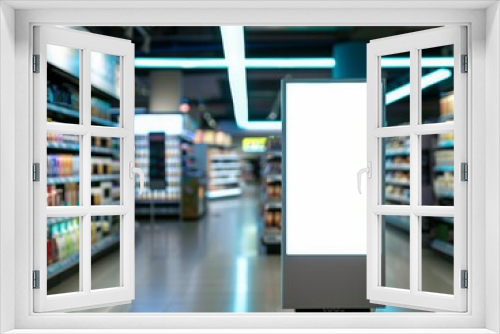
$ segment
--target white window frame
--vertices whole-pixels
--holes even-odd
[[[467,163],[467,130],[466,126],[467,106],[467,73],[461,73],[461,55],[467,55],[466,27],[458,25],[438,28],[374,40],[367,45],[368,123],[368,161],[371,166],[373,177],[367,180],[368,206],[367,298],[374,303],[397,306],[408,306],[425,310],[464,312],[467,308],[467,290],[461,288],[461,270],[467,270],[467,182],[461,181],[461,163]],[[423,124],[422,115],[421,64],[421,51],[431,48],[453,44],[454,56],[453,74],[455,103],[453,122]],[[453,294],[441,294],[422,291],[421,236],[421,218],[426,216],[433,217],[454,217]],[[421,203],[422,168],[421,145],[421,136],[454,133],[454,206],[426,206]],[[410,52],[410,96],[409,125],[387,127],[383,126],[381,62],[382,57],[404,52]],[[410,221],[409,238],[409,289],[401,289],[385,287],[381,284],[382,272],[382,218],[386,215],[399,215],[408,216]],[[410,205],[386,205],[381,202],[383,170],[381,166],[384,162],[382,154],[382,139],[406,135],[410,140]]]
[[[9,173],[15,171],[15,212],[7,206],[9,202],[2,196],[0,204],[2,209],[0,263],[2,274],[0,282],[2,331],[17,328],[16,333],[39,332],[35,329],[64,329],[59,332],[69,333],[84,328],[93,333],[107,332],[99,329],[127,329],[129,333],[145,331],[130,328],[156,328],[171,333],[180,328],[190,328],[197,332],[248,332],[248,328],[254,328],[256,332],[296,332],[292,328],[303,328],[308,332],[339,333],[348,328],[350,333],[390,332],[415,332],[414,328],[419,328],[421,333],[488,333],[500,331],[500,303],[498,281],[500,274],[499,250],[500,184],[498,165],[500,159],[499,110],[500,71],[499,66],[500,40],[500,15],[497,2],[406,1],[397,3],[398,9],[390,9],[395,4],[382,1],[372,1],[368,9],[363,9],[367,2],[306,2],[241,2],[225,3],[223,10],[218,2],[208,1],[192,6],[188,3],[132,2],[120,3],[103,1],[95,2],[24,2],[8,1],[0,4],[0,42],[2,46],[0,56],[0,68],[10,75],[1,77],[1,120],[12,120],[12,107],[15,107],[15,147],[4,136],[14,131],[0,132],[0,183],[14,186]],[[468,79],[469,93],[469,112],[468,129],[472,139],[468,142],[471,163],[468,195],[471,199],[468,210],[469,220],[474,227],[468,247],[470,276],[470,286],[468,290],[469,310],[464,314],[445,313],[429,314],[250,314],[246,315],[160,314],[32,314],[31,270],[32,261],[29,255],[31,248],[32,204],[28,199],[33,187],[30,180],[32,125],[32,106],[26,96],[32,95],[30,65],[32,27],[36,24],[73,25],[217,25],[226,24],[259,25],[403,25],[421,25],[432,26],[456,24],[469,26],[470,75]],[[57,8],[61,6],[72,7],[61,10],[39,10],[50,6]],[[151,8],[143,10],[116,8],[118,5],[133,8]],[[15,89],[9,85],[15,77]],[[1,130],[6,129],[5,122],[1,122]],[[485,171],[490,173],[486,184]],[[15,228],[11,226],[15,213]],[[115,10],[106,10],[104,16],[102,7]],[[15,243],[11,236],[15,230]]]
[[[134,129],[134,116],[135,86],[134,63],[135,54],[134,45],[127,40],[67,29],[42,26],[35,26],[34,31],[34,52],[39,55],[39,73],[33,74],[34,94],[33,104],[34,112],[34,160],[39,163],[39,182],[34,183],[34,269],[39,271],[39,289],[34,290],[34,308],[35,312],[66,311],[114,304],[127,303],[134,299],[135,283],[134,265],[135,261],[135,194],[134,190],[135,180],[130,177],[129,169],[135,160],[134,151],[135,142]],[[47,122],[47,45],[57,45],[78,50],[80,57],[80,72],[79,81],[80,97],[79,106],[80,124],[72,124]],[[54,217],[78,217],[80,233],[79,283],[80,289],[76,292],[47,295],[47,254],[46,250],[47,218]],[[81,138],[79,149],[80,163],[79,186],[80,206],[47,206],[46,196],[47,190],[47,133],[55,133],[77,135]],[[93,290],[91,286],[91,216],[116,215],[120,217],[120,279],[119,286],[110,288]],[[91,124],[91,52],[97,52],[120,57],[120,121],[118,127],[95,126]],[[117,138],[120,142],[120,203],[116,205],[91,205],[91,136]]]

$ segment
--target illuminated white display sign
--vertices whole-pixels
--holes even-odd
[[[286,91],[285,133],[286,147],[285,155],[286,191],[286,255],[359,255],[366,254],[367,244],[366,227],[366,194],[360,195],[357,189],[357,171],[367,165],[366,141],[367,94],[366,83],[352,82],[319,82],[313,83],[287,82],[285,87]]]

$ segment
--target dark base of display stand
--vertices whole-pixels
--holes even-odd
[[[295,312],[372,312],[372,310],[363,308],[361,309],[335,309],[331,308],[333,309],[296,309]]]
[[[266,245],[266,253],[269,254],[281,254],[281,245]]]

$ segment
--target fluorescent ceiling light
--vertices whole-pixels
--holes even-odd
[[[424,57],[421,61],[422,68],[437,68],[450,67],[454,67],[454,57]],[[383,57],[381,60],[381,68],[406,68],[410,67],[410,57],[400,57],[402,58],[397,57],[391,58]]]
[[[237,125],[241,127],[248,122],[248,105],[247,86],[245,62],[245,58],[244,35],[243,26],[220,26],[221,31],[224,53],[228,68],[228,74],[234,112]]]
[[[226,59],[220,58],[143,58],[139,57],[135,59],[135,68],[183,69],[227,69],[227,64]],[[332,58],[252,58],[244,60],[245,67],[249,69],[330,69],[335,66],[335,60]]]
[[[249,60],[245,58],[245,53],[244,30],[243,26],[220,26],[221,33],[226,65],[227,65],[229,81],[236,123],[238,127],[246,130],[265,131],[281,131],[282,127],[281,121],[249,121],[246,71]],[[422,89],[441,81],[451,76],[452,72],[447,69],[439,69],[423,77],[421,81]],[[386,94],[386,104],[392,103],[410,94],[410,86],[407,84]],[[422,60],[422,67],[447,66],[453,66],[453,62],[446,58],[441,62],[441,58],[430,58]],[[401,58],[386,59],[382,66],[392,67],[396,66],[405,67],[410,67],[409,59]],[[336,65],[334,60],[332,66]]]
[[[220,26],[221,31],[224,53],[228,68],[228,74],[234,112],[237,126],[246,130],[281,130],[281,121],[270,121],[250,122],[248,119],[248,103],[247,88],[245,55],[244,32],[242,26]]]
[[[227,61],[223,58],[155,58],[137,57],[135,60],[135,67],[145,69],[227,69]],[[334,58],[327,58],[248,58],[244,60],[244,64],[247,69],[330,69],[334,68],[336,64]],[[454,67],[454,61],[453,57],[442,57],[440,58],[422,58],[422,68]],[[383,58],[381,61],[382,68],[408,68],[410,65],[410,58]]]
[[[430,73],[426,75],[421,78],[421,88],[422,90],[428,87],[446,79],[452,76],[452,72],[447,69],[440,69]],[[385,104],[388,105],[397,101],[410,95],[410,85],[409,83],[402,86],[387,93],[385,97],[386,101]]]

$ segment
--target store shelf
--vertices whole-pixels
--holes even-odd
[[[386,200],[395,201],[407,204],[411,203],[409,202],[411,201],[407,198],[406,198],[399,196],[387,195],[386,193],[385,198]]]
[[[435,172],[453,172],[454,170],[454,166],[438,165],[439,166],[435,166],[434,169]]]
[[[454,197],[454,192],[450,191],[444,191],[442,192],[436,191],[436,196],[440,198],[449,198],[453,199]]]
[[[236,176],[240,175],[240,170],[214,170],[209,172],[210,176],[210,177],[225,176]]]
[[[221,178],[219,179],[212,179],[209,181],[209,185],[226,185],[235,184],[239,184],[239,179],[233,179]]]
[[[219,162],[217,163],[211,163],[210,166],[212,170],[228,170],[226,169],[235,170],[239,170],[239,169],[241,166],[241,164],[232,162],[224,163]]]
[[[405,217],[388,215],[384,217],[385,222],[393,226],[408,232],[410,231],[410,228],[409,217]]]
[[[440,115],[440,121],[445,121],[454,120],[454,114],[444,114]]]
[[[58,142],[47,142],[47,148],[49,149],[53,149],[69,151],[79,151],[79,144],[73,144]]]
[[[240,196],[242,192],[241,188],[234,188],[232,189],[224,189],[212,190],[208,190],[206,195],[208,199],[219,198],[234,196]]]
[[[277,158],[281,158],[282,156],[282,152],[280,151],[269,151],[267,154],[267,158],[268,160]]]
[[[180,209],[178,208],[169,208],[155,207],[154,210],[154,214],[157,215],[176,215],[180,214]],[[138,215],[150,215],[153,211],[149,208],[136,208],[134,212]]]
[[[180,204],[180,199],[156,199],[146,199],[136,198],[136,204],[139,204],[144,205],[153,203],[154,204],[172,204],[170,205],[176,204]]]
[[[453,148],[454,146],[454,141],[452,140],[450,141],[439,141],[437,145],[438,148]]]
[[[79,253],[76,253],[56,263],[52,264],[47,267],[47,279],[50,279],[67,270],[79,263]],[[91,247],[91,252],[92,256],[95,256],[116,244],[120,242],[120,237],[119,233],[114,235],[111,235],[104,238],[100,241]]]
[[[79,111],[66,107],[58,105],[51,103],[47,103],[47,109],[70,117],[79,118],[80,114]],[[98,124],[100,125],[114,127],[118,127],[119,125],[118,123],[92,116],[91,119],[92,123]]]
[[[282,236],[281,229],[275,228],[265,228],[262,237],[262,243],[265,245],[279,245],[281,244]]]
[[[264,206],[265,210],[276,209],[281,209],[282,207],[282,201],[269,201],[271,202],[267,202]]]
[[[394,170],[409,171],[410,169],[410,165],[408,164],[386,164],[385,166],[385,170]]]
[[[281,182],[282,180],[282,175],[280,174],[270,174],[265,177],[267,182],[277,182],[277,181]]]
[[[385,156],[398,156],[409,155],[410,153],[410,149],[408,148],[395,148],[393,149],[387,149],[385,152]]]
[[[55,64],[47,62],[47,67],[51,72],[60,76],[67,81],[77,86],[80,84],[80,79],[75,73],[71,73]],[[92,84],[91,87],[92,93],[93,96],[97,94],[102,98],[108,99],[112,99],[116,101],[119,101],[119,96],[116,95],[116,92],[110,91],[106,88],[99,85]]]
[[[239,160],[239,156],[235,154],[230,154],[232,155],[226,154],[228,155],[220,154],[214,154],[210,156],[210,160],[229,161],[235,161]]]
[[[432,248],[442,253],[452,257],[454,256],[454,246],[451,244],[445,241],[439,239],[435,239],[431,241],[430,246]]]
[[[386,179],[385,182],[386,185],[390,185],[405,186],[410,186],[410,182],[408,181],[403,181],[390,179]]]
[[[75,144],[59,142],[47,142],[47,148],[50,149],[54,150],[73,151],[78,151],[80,150],[80,146],[79,144]],[[113,155],[117,155],[121,154],[119,149],[115,149],[104,147],[93,146],[92,145],[91,150],[93,153],[97,153]]]
[[[47,226],[54,225],[52,224],[57,224],[59,223],[73,220],[76,217],[69,217],[71,218],[65,217],[56,217],[54,218],[48,218],[47,221]]]
[[[104,147],[91,146],[91,150],[93,153],[97,153],[113,155],[118,155],[120,154],[120,150],[119,149],[115,149]]]
[[[438,217],[439,220],[445,223],[449,224],[454,225],[454,218],[450,217]]]
[[[47,185],[56,185],[70,183],[74,183],[79,182],[79,176],[71,176],[67,177],[47,177]],[[120,176],[119,174],[104,174],[100,175],[92,175],[91,177],[91,181],[93,182],[110,181],[115,180],[119,180]]]

